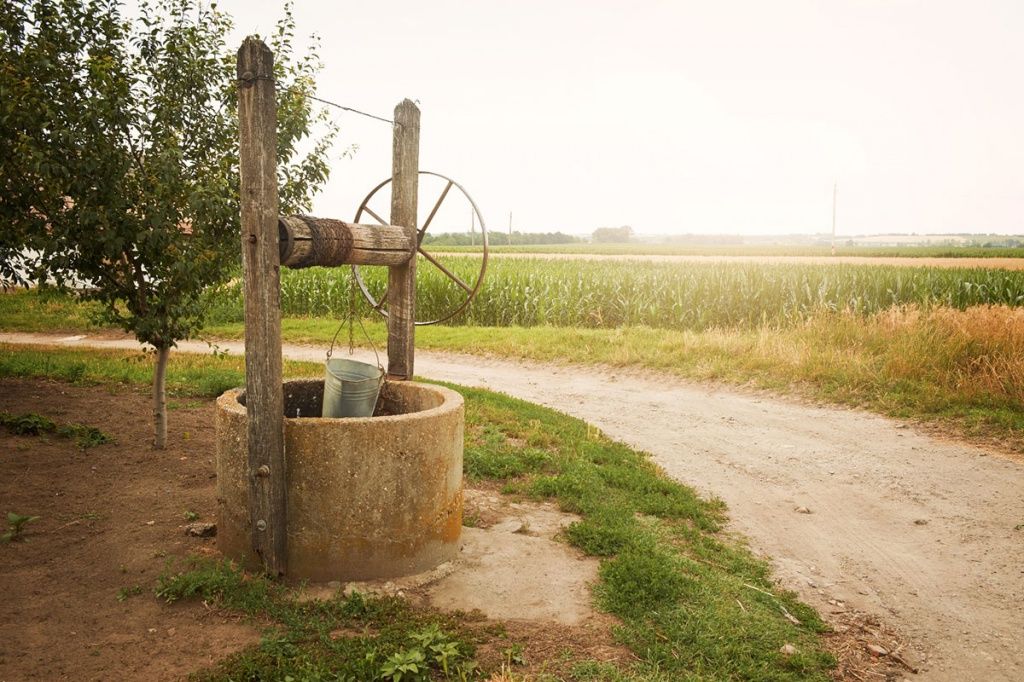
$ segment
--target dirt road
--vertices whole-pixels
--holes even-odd
[[[733,529],[746,535],[755,549],[773,557],[779,580],[828,616],[834,600],[877,615],[906,635],[910,646],[903,656],[923,668],[919,680],[1024,680],[1024,465],[972,446],[938,440],[898,422],[852,410],[811,406],[784,398],[691,384],[659,376],[599,368],[567,367],[421,352],[416,358],[418,375],[497,390],[567,412],[599,426],[607,435],[649,452],[669,474],[729,503]],[[288,346],[284,353],[291,359],[321,360],[324,349]],[[54,342],[54,337],[0,333],[0,341],[19,343]],[[134,348],[134,341],[64,340],[63,344]],[[209,352],[205,344],[182,344],[185,351]],[[227,342],[220,347],[240,353],[240,344]]]

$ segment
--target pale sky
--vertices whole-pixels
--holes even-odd
[[[830,231],[833,181],[838,181],[838,233],[931,232],[1024,232],[1024,1],[1020,0],[732,0],[610,2],[599,0],[495,1],[423,0],[395,2],[297,2],[298,35],[320,34],[324,67],[317,89],[320,97],[388,117],[402,97],[418,101],[422,111],[421,168],[451,175],[474,195],[492,230],[507,230],[510,210],[516,230],[588,233],[599,226],[631,225],[639,233],[809,233]],[[390,173],[391,130],[386,124],[337,111],[341,128],[330,180],[314,204],[314,214],[350,220],[363,195]],[[268,34],[280,12],[280,1],[228,0],[218,4],[235,17],[238,41],[247,33]],[[461,210],[439,227],[468,230],[468,209]],[[428,212],[434,198],[424,187],[420,215]],[[339,157],[350,143],[360,147],[352,160]]]

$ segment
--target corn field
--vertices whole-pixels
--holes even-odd
[[[962,309],[981,304],[1024,305],[1024,271],[976,268],[956,269],[850,265],[699,263],[660,263],[619,261],[491,259],[483,288],[467,310],[450,324],[493,326],[532,326],[543,325],[606,328],[641,325],[659,328],[700,330],[715,327],[751,327],[788,324],[806,319],[816,312],[846,310],[866,315],[906,303],[927,307],[939,305]],[[351,274],[348,268],[313,268],[305,270],[282,270],[282,309],[285,316],[346,318]],[[420,260],[418,276],[418,319],[434,318],[461,303],[463,292],[433,266]],[[242,321],[241,286],[236,283],[217,292],[210,318],[219,322]],[[446,265],[466,281],[473,282],[479,264],[477,259],[450,257]],[[370,289],[378,298],[385,288],[386,268],[363,268]],[[360,294],[356,293],[359,315],[373,314]]]

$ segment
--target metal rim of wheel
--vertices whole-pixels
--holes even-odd
[[[489,252],[486,226],[482,215],[474,200],[461,184],[442,174],[429,171],[419,171],[419,175],[427,175],[442,179],[447,183],[422,226],[417,228],[417,252],[444,274],[466,293],[466,298],[455,309],[436,319],[427,321],[415,321],[416,326],[430,325],[446,321],[464,311],[480,289],[485,277]],[[460,191],[468,201],[479,225],[483,250],[480,270],[474,284],[470,286],[422,248],[422,241],[435,215],[453,187]],[[389,312],[385,309],[387,288],[378,300],[373,296],[363,278],[357,265],[352,265],[352,272],[362,294],[373,309],[386,318]],[[369,204],[377,192],[391,183],[392,179],[388,178],[372,189],[359,206],[355,216],[354,222],[359,224],[364,212],[382,225],[389,224],[370,208]]]

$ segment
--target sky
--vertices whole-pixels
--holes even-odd
[[[833,188],[837,182],[837,234],[989,232],[1024,233],[1024,3],[1019,0],[724,0],[628,1],[585,0],[305,2],[294,7],[300,38],[317,32],[324,67],[318,81],[318,96],[388,118],[403,97],[416,101],[422,110],[420,167],[453,177],[472,194],[491,231],[519,230],[588,233],[599,227],[629,225],[642,234],[811,234],[831,231]],[[330,179],[314,202],[313,214],[350,220],[363,197],[391,172],[391,130],[387,124],[334,110],[341,128]],[[268,35],[281,11],[280,1],[225,0],[218,6],[235,17],[237,42],[249,33]],[[470,211],[453,198],[431,230],[469,230]],[[423,186],[420,201],[421,219],[433,204],[436,188]]]

